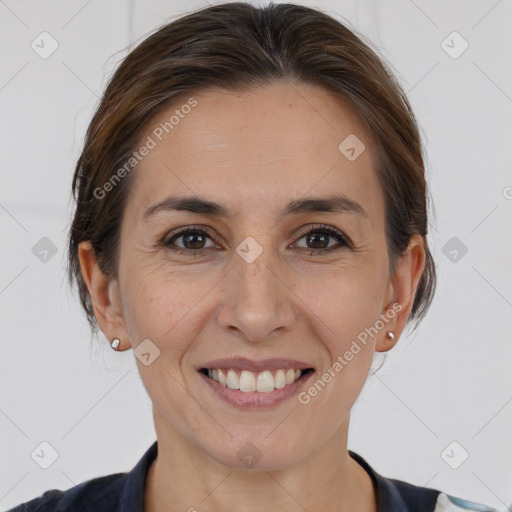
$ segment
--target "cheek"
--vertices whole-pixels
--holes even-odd
[[[379,275],[371,266],[365,269],[353,267],[349,270],[340,271],[329,279],[321,280],[322,286],[304,286],[298,291],[310,311],[311,324],[316,326],[315,336],[324,347],[326,356],[318,373],[305,389],[301,399],[308,413],[300,420],[306,422],[308,428],[320,438],[329,437],[334,433],[352,407],[366,382],[373,360],[375,342],[376,338],[371,330],[381,314],[385,275]],[[321,426],[317,424],[317,417],[325,418]]]
[[[303,272],[298,279],[294,291],[300,298],[305,307],[315,314],[324,325],[325,331],[321,339],[329,340],[331,352],[344,351],[346,343],[357,336],[362,331],[375,323],[382,311],[387,281],[387,275],[383,265],[376,261],[368,261],[363,264],[353,264],[340,267],[334,271],[313,273]]]
[[[170,271],[168,262],[152,265],[142,264],[138,267],[125,267],[124,305],[126,322],[134,345],[147,338],[151,339],[166,355],[174,359],[180,356],[201,329],[201,319],[198,314],[201,308],[200,302],[207,291],[215,285],[216,280],[212,277],[212,273],[187,270],[179,271]]]

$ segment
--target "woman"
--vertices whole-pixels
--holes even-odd
[[[427,241],[427,193],[420,137],[409,103],[386,66],[349,28],[317,10],[286,3],[259,8],[238,2],[207,7],[162,27],[131,52],[112,77],[90,126],[72,183],[77,205],[69,237],[69,271],[94,332],[99,327],[116,350],[133,349],[144,386],[151,398],[157,439],[132,471],[90,480],[65,491],[51,490],[13,511],[107,511],[327,510],[368,512],[486,510],[493,509],[379,475],[360,455],[346,449],[350,412],[367,378],[374,354],[392,349],[409,322],[418,322],[426,313],[435,289],[435,267]]]

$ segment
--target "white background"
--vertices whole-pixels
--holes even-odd
[[[512,134],[511,0],[417,0],[355,1],[309,2],[342,20],[370,39],[381,55],[392,65],[409,96],[420,123],[428,155],[428,169],[436,215],[432,220],[430,241],[438,265],[439,283],[435,303],[415,334],[402,338],[379,372],[370,378],[352,412],[349,448],[359,453],[382,475],[433,488],[502,509],[512,502],[512,339],[509,328],[512,315],[512,153],[509,148]],[[1,327],[0,410],[0,511],[28,500],[51,488],[66,489],[89,478],[130,470],[155,439],[150,402],[140,381],[132,352],[114,353],[103,336],[91,342],[84,316],[65,279],[65,239],[71,216],[70,182],[86,128],[109,76],[132,44],[170,19],[204,4],[173,1],[42,1],[0,0],[0,147],[0,224],[1,228],[0,303]],[[49,32],[60,46],[48,59],[42,59],[30,46],[43,30]],[[59,458],[47,469],[40,468],[30,456],[43,440],[55,448]],[[458,469],[451,469],[440,454],[455,440],[470,456]],[[441,43],[456,30],[470,46],[458,59],[447,55]],[[31,250],[42,237],[49,237],[58,253],[43,264]],[[455,236],[469,249],[455,264],[443,252],[443,246]],[[463,41],[452,38],[445,43],[459,50]]]

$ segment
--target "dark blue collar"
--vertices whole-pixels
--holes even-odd
[[[372,479],[377,498],[378,512],[433,512],[440,491],[416,486],[399,480],[385,478],[374,471],[364,458],[349,449],[348,454],[365,469]],[[120,495],[120,509],[124,512],[144,512],[144,492],[148,470],[157,455],[158,445],[156,440],[149,448],[133,469],[126,476]]]
[[[377,501],[378,512],[433,512],[435,508],[437,499],[440,491],[433,489],[416,486],[399,480],[386,478],[374,471],[364,458],[352,451],[348,450],[349,455],[365,469],[370,476],[374,485]]]

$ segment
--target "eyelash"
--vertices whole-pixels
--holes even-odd
[[[317,249],[299,248],[303,251],[309,251],[309,255],[315,255],[319,253],[325,253],[341,249],[345,247],[352,248],[352,244],[345,235],[339,231],[326,225],[316,225],[311,228],[300,236],[298,240],[300,240],[306,236],[312,234],[322,234],[331,236],[337,239],[340,245],[324,249]],[[175,233],[171,238],[166,238],[161,242],[163,246],[179,254],[196,254],[206,249],[187,249],[172,247],[173,241],[188,234],[200,234],[213,240],[207,232],[199,227],[190,226]]]

